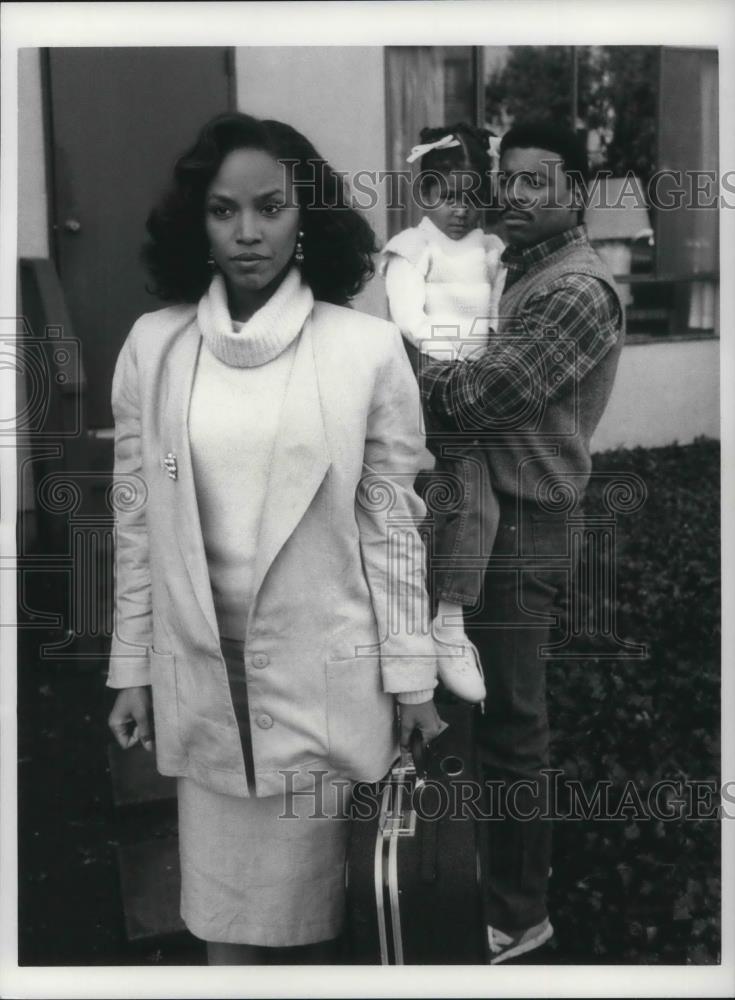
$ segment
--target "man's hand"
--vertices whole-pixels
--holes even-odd
[[[127,749],[140,742],[146,751],[152,751],[154,747],[153,718],[151,692],[150,685],[120,689],[107,723],[122,749]]]
[[[402,750],[408,750],[410,737],[415,728],[419,728],[422,734],[424,744],[428,743],[446,729],[447,725],[439,716],[433,699],[419,704],[399,704],[400,718],[400,745]]]

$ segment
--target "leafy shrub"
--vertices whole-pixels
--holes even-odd
[[[717,814],[719,782],[720,630],[719,443],[702,439],[689,446],[610,451],[595,456],[595,472],[634,472],[645,481],[648,497],[637,513],[617,516],[616,578],[617,637],[647,647],[642,659],[604,658],[620,650],[614,636],[597,639],[597,648],[584,659],[560,658],[549,663],[548,689],[553,765],[563,771],[556,807],[562,817],[570,806],[570,781],[578,781],[589,799],[600,782],[607,782],[621,819],[556,820],[554,830],[554,872],[550,891],[560,962],[715,963],[720,955],[720,825]],[[665,779],[676,784],[660,793],[659,804],[676,815],[669,820],[641,814],[636,798],[647,808],[649,794]],[[698,817],[690,805],[677,806],[677,782],[687,798],[698,784],[701,799]],[[592,513],[600,509],[601,488],[594,478],[584,508]]]

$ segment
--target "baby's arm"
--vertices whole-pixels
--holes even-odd
[[[385,267],[385,278],[391,318],[406,339],[418,350],[443,360],[447,360],[447,348],[445,342],[443,347],[432,343],[433,332],[436,327],[449,327],[447,333],[449,337],[456,337],[457,333],[456,322],[449,317],[443,323],[440,317],[428,317],[425,310],[426,300],[425,280],[420,269],[401,256],[391,253]]]
[[[496,270],[500,267],[500,258],[505,249],[505,244],[496,234],[484,234],[484,244],[486,259],[491,280],[494,278]]]
[[[409,342],[419,349],[423,328],[426,320],[425,307],[426,295],[424,278],[418,269],[403,257],[391,253],[387,261],[385,271],[386,292],[388,297],[391,318]]]
[[[507,271],[501,260],[501,255],[506,247],[500,238],[493,234],[488,234],[485,238],[485,248],[486,270],[491,288],[490,311],[490,328],[497,331],[499,315],[499,304],[504,288]]]

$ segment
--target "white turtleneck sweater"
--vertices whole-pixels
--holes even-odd
[[[314,303],[311,291],[301,283],[298,271],[291,271],[268,302],[244,325],[231,322],[223,279],[218,275],[199,305],[198,318],[203,337],[190,403],[189,431],[197,497],[215,607],[221,636],[243,640],[250,605],[258,535],[266,491],[273,445],[299,333]]]
[[[295,268],[291,270],[270,300],[244,324],[233,323],[229,314],[224,281],[218,274],[198,306],[198,323],[203,335],[190,404],[188,426],[198,506],[220,636],[244,641],[251,600],[257,544],[274,442],[299,334],[313,306],[313,296]],[[432,690],[398,694],[399,702],[414,703],[431,699]]]

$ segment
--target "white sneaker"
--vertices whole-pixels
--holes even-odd
[[[486,693],[484,677],[477,648],[467,637],[463,631],[457,630],[458,635],[451,634],[456,630],[444,629],[437,629],[433,635],[438,646],[438,675],[445,687],[458,697],[472,703],[478,703],[484,700]]]
[[[547,917],[543,922],[529,929],[510,935],[488,925],[488,941],[490,952],[490,964],[498,964],[536,949],[548,941],[553,935],[553,927]]]

